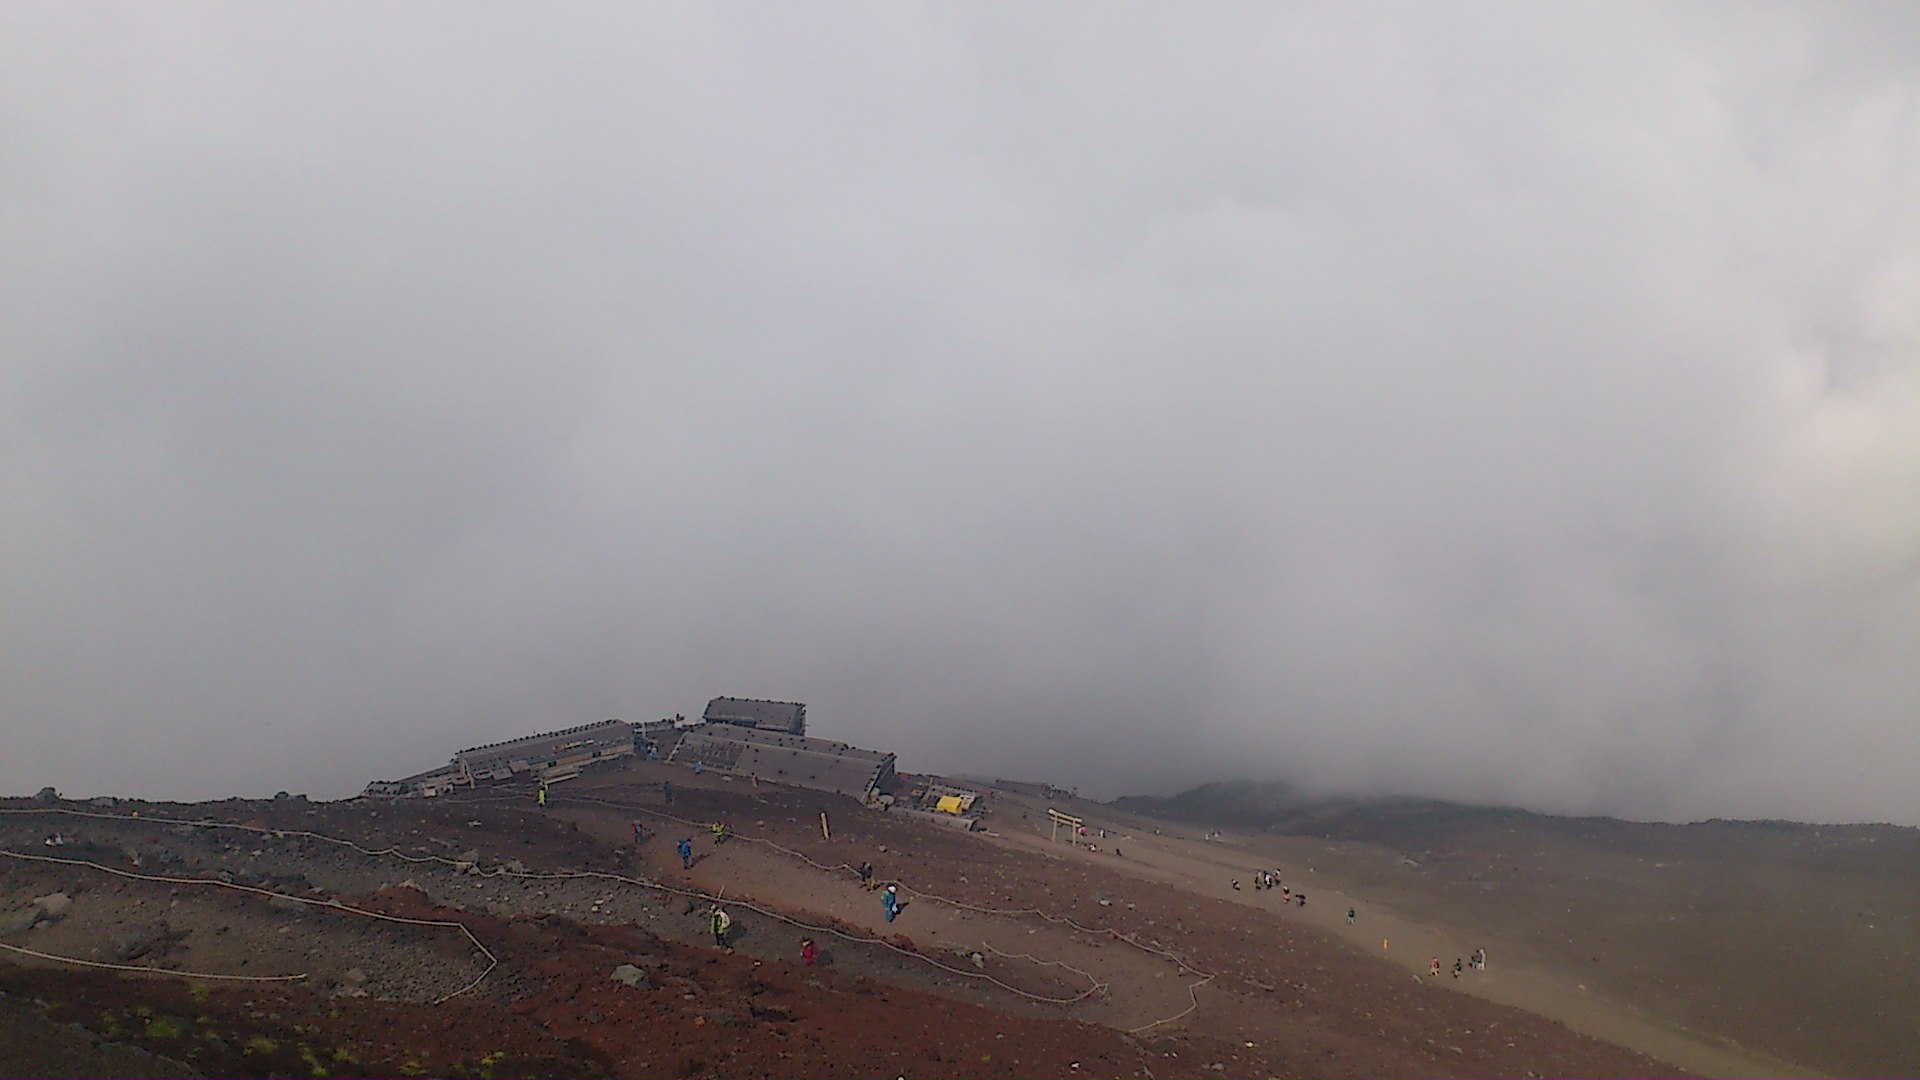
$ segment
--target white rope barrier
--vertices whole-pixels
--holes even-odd
[[[1036,908],[992,908],[975,905],[909,886],[914,895],[975,913],[1005,917],[1036,916],[1050,923],[1069,926],[1083,933],[1106,936],[1173,963],[1182,972],[1201,977],[1187,986],[1191,1005],[1170,1016],[1129,1030],[1127,1034],[1139,1034],[1187,1016],[1200,1007],[1196,990],[1216,980],[1215,974],[1204,971],[1171,951],[1141,942],[1134,935],[1123,933],[1112,927],[1101,928],[1087,926],[1067,916],[1056,916]],[[655,808],[572,794],[565,799],[570,802],[590,802],[621,810],[637,811],[693,827],[703,827],[706,823],[680,817]],[[822,863],[797,850],[785,847],[771,840],[729,832],[729,836],[749,842],[762,844],[828,872],[857,871],[845,862],[835,865]],[[1080,974],[1104,988],[1092,974],[1058,961],[1043,961],[1026,956],[1037,963],[1058,965]],[[982,941],[987,950],[997,952],[991,945]]]
[[[411,855],[394,846],[376,850],[349,840],[307,830],[271,828],[224,821],[90,812],[61,807],[0,808],[0,814],[58,814],[128,823],[150,823],[229,829],[279,837],[302,837],[346,847],[370,857],[394,857],[412,863],[438,863],[460,868],[472,865],[437,855]],[[1150,945],[1112,927],[1094,927],[1035,908],[990,908],[912,888],[913,895],[975,913],[1004,917],[1032,916],[1088,934],[1104,935],[1172,963],[1181,971],[1201,977],[1187,986],[1190,1006],[1171,1016],[1128,1030],[1128,1034],[1138,1034],[1188,1016],[1199,1007],[1197,991],[1217,978],[1169,950]],[[857,935],[831,926],[817,926],[739,898],[728,902],[809,932],[829,934],[853,942],[880,946],[959,977],[984,981],[1036,1002],[1065,1006],[1078,1003],[1110,988],[1090,973],[1059,961],[1033,961],[1059,966],[1087,979],[1090,985],[1079,994],[1065,998],[1035,994],[983,972],[960,969],[878,937]],[[514,871],[473,867],[480,875],[535,880],[602,879],[714,903],[722,901],[717,895],[602,871]],[[649,807],[584,796],[564,796],[567,802],[593,803],[624,811],[635,811],[698,828],[707,824]],[[829,865],[771,840],[729,832],[729,838],[765,845],[827,872],[854,871],[848,863]],[[470,991],[499,963],[463,923],[419,920],[419,924],[457,927],[489,958],[489,967],[474,981],[439,1002]],[[410,921],[355,909],[337,903],[289,896],[294,900],[397,921]],[[263,890],[212,880],[204,882],[271,895]],[[462,800],[518,803],[522,800],[481,797]],[[97,864],[86,864],[111,873],[123,873]]]
[[[958,977],[987,982],[1009,992],[1040,1003],[1065,1006],[1075,1004],[1107,989],[1107,985],[1088,975],[1090,987],[1068,998],[1032,993],[989,974],[957,968],[882,938],[859,935],[828,925],[817,926],[754,903],[736,898],[726,902],[812,933],[832,935],[852,942],[880,946]],[[376,851],[349,840],[306,830],[287,830],[216,821],[97,813],[61,808],[0,808],[0,814],[60,814],[130,823],[143,822],[213,828],[226,828],[274,836],[299,836],[341,845],[373,857],[393,856],[412,863],[441,863],[458,868],[472,864],[439,856],[414,856],[390,847]],[[719,895],[601,871],[511,871],[504,868],[473,869],[482,876],[554,881],[598,878],[712,903],[723,901]],[[481,980],[498,962],[461,923],[421,922],[425,925],[458,926],[492,961]],[[278,894],[212,879],[204,882],[273,896]],[[357,911],[333,901],[318,901],[289,896],[301,902]],[[89,863],[82,864],[131,877],[147,877]],[[0,851],[6,855],[60,862],[65,860]],[[477,980],[440,1001],[465,993],[481,981]],[[370,912],[359,912],[377,917],[399,919]],[[151,876],[154,881],[174,880]]]
[[[11,952],[46,960],[92,968],[174,976],[204,980],[222,980],[264,982],[300,981],[309,977],[304,973],[262,976],[208,973],[94,961],[52,954],[22,947],[0,943],[0,950]]]
[[[391,915],[359,908],[336,901],[307,898],[219,880],[143,874],[107,866],[91,861],[25,853],[0,849],[0,856],[28,861],[84,867],[120,877],[165,884],[215,886],[277,899],[281,899],[399,924],[458,929],[488,961],[487,967],[473,980],[462,988],[435,1000],[432,1004],[439,1004],[475,989],[498,964],[497,959],[463,923],[447,920],[425,920]]]

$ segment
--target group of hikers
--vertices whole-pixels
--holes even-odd
[[[1486,970],[1486,952],[1484,948],[1476,948],[1469,958],[1457,958],[1453,964],[1451,973],[1453,978],[1458,979],[1465,970]],[[1441,973],[1441,960],[1435,956],[1431,962],[1429,973],[1430,977],[1438,977]]]
[[[897,885],[889,883],[881,890],[883,916],[886,922],[891,923],[897,918],[904,905],[899,899]],[[870,862],[864,861],[854,870],[864,890],[871,891],[874,887],[874,870]]]
[[[691,838],[684,837],[676,843],[676,850],[681,859],[683,870],[691,868],[693,861],[693,848]],[[732,836],[731,828],[722,822],[714,822],[709,828],[716,847]],[[635,825],[636,842],[641,838],[638,821]]]
[[[1281,905],[1294,905],[1304,908],[1307,902],[1306,892],[1296,891],[1290,886],[1283,884],[1280,871],[1268,871],[1263,869],[1253,872],[1254,891],[1277,890],[1281,892]],[[1241,883],[1239,879],[1231,879],[1231,888],[1235,891],[1241,891]],[[1350,908],[1349,920],[1351,923],[1353,913]]]
[[[709,926],[716,946],[732,951],[728,938],[731,927],[731,916],[716,903],[708,911]],[[882,914],[887,923],[895,922],[904,907],[896,884],[888,883],[881,890]],[[690,837],[683,837],[674,845],[684,870],[690,870],[693,864],[693,844]],[[854,871],[863,888],[870,891],[875,887],[873,865],[864,859]],[[801,958],[806,965],[814,966],[819,954],[818,946],[810,937],[801,942]],[[733,834],[727,823],[715,821],[708,828],[717,847]],[[631,823],[635,844],[644,841],[645,834],[641,821],[635,820]]]
[[[1284,883],[1281,870],[1255,870],[1252,878],[1254,891],[1280,891],[1282,906],[1306,907],[1307,894]],[[716,902],[708,910],[708,923],[716,946],[731,952],[730,934],[732,923],[730,915]],[[896,884],[889,883],[880,888],[883,919],[890,925],[897,919],[904,907]],[[1468,957],[1455,959],[1450,973],[1457,980],[1467,970],[1483,971],[1486,967],[1486,950],[1478,947]],[[864,860],[853,870],[864,890],[871,891],[876,888],[874,866]],[[800,941],[800,958],[806,966],[815,966],[821,953],[814,940],[809,936]],[[674,845],[684,870],[690,870],[694,862],[693,844],[690,837],[683,837]],[[726,822],[716,821],[708,826],[716,848],[733,835]],[[633,840],[637,846],[647,838],[642,822],[636,819],[631,822]],[[547,786],[543,783],[537,786],[536,800],[543,809],[548,801]],[[1442,972],[1442,961],[1437,957],[1432,958],[1428,974],[1437,978]],[[663,802],[673,803],[672,784],[665,781],[662,785]],[[1357,922],[1357,909],[1349,906],[1345,918],[1350,926]],[[1231,886],[1236,892],[1242,888],[1240,879],[1232,879]],[[62,837],[48,839],[49,844],[61,843]]]
[[[710,929],[716,946],[731,952],[732,948],[728,938],[731,928],[731,916],[716,902],[709,908],[708,915]],[[890,924],[898,917],[905,905],[900,899],[897,884],[888,883],[881,890],[882,911],[885,921]],[[805,966],[814,966],[819,956],[819,949],[813,939],[809,937],[801,940],[800,955]],[[874,871],[870,862],[863,861],[855,871],[865,889],[872,890]],[[692,859],[691,839],[683,838],[676,845],[684,869],[690,868]],[[715,824],[716,844],[726,835],[719,824]],[[635,821],[636,839],[639,835],[639,823]]]
[[[676,851],[681,860],[683,870],[690,870],[693,863],[693,846],[690,837],[683,837],[676,844]],[[723,822],[714,822],[709,827],[713,842],[716,847],[732,836],[731,828]],[[640,822],[635,821],[633,825],[636,844],[644,838]]]
[[[1281,870],[1255,870],[1252,878],[1254,891],[1280,891],[1282,905],[1306,907],[1306,893],[1284,883]],[[732,922],[730,915],[716,902],[708,910],[708,921],[715,945],[730,952],[732,948],[729,938]],[[904,907],[896,884],[890,883],[880,887],[883,919],[890,925],[897,919]],[[1486,951],[1477,947],[1469,957],[1456,959],[1450,972],[1457,980],[1466,970],[1485,970]],[[871,891],[876,887],[874,866],[864,859],[857,867],[852,868],[864,890]],[[800,941],[800,958],[806,966],[815,966],[821,953],[814,940],[808,936]],[[693,844],[690,837],[682,837],[675,845],[683,870],[690,870],[693,863]],[[708,825],[715,847],[723,843],[733,834],[726,822],[716,821]],[[639,819],[631,822],[634,841],[637,845],[645,839],[645,831]],[[1433,957],[1428,974],[1437,978],[1443,971],[1440,957]],[[1354,925],[1357,919],[1357,909],[1349,907],[1346,914],[1347,924]],[[547,798],[545,785],[540,785],[536,795],[543,808]],[[664,802],[672,802],[671,784],[663,784]],[[1240,879],[1232,879],[1231,886],[1236,891],[1241,889]]]
[[[1304,890],[1297,890],[1283,883],[1281,871],[1257,870],[1254,875],[1254,891],[1277,890],[1281,893],[1282,906],[1291,905],[1304,908],[1308,900]],[[1357,909],[1350,906],[1346,914],[1347,925],[1355,925],[1357,921]],[[1240,888],[1240,882],[1236,878],[1231,884],[1236,891]]]
[[[729,937],[732,921],[730,915],[716,903],[709,909],[708,918],[715,945],[729,953],[733,952]],[[818,946],[810,936],[800,940],[800,957],[804,965],[810,967],[815,966],[820,955]]]
[[[732,948],[729,938],[732,927],[731,915],[716,902],[707,911],[708,925],[716,946],[731,952]],[[893,923],[904,907],[896,884],[887,884],[881,889],[882,913],[886,922]],[[693,841],[684,835],[674,845],[684,870],[690,870],[694,861]],[[806,966],[815,966],[821,954],[817,945],[811,937],[801,940],[799,957]],[[708,826],[714,845],[719,846],[733,835],[730,826],[720,820]],[[864,860],[855,870],[863,888],[869,890],[875,889],[873,865]],[[645,841],[647,833],[642,822],[635,818],[630,824],[633,841],[637,846]],[[548,805],[547,783],[536,784],[535,797],[538,806],[543,809]],[[672,805],[675,799],[671,781],[663,781],[661,785],[662,803]],[[701,772],[700,763],[696,763],[695,772]],[[61,842],[52,838],[48,844]]]

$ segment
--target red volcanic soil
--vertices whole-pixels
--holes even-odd
[[[665,942],[630,930],[527,920],[509,923],[468,915],[468,924],[516,975],[510,988],[436,1005],[332,999],[304,988],[201,989],[177,980],[129,979],[93,972],[8,971],[0,983],[6,1004],[62,1025],[77,1022],[115,1041],[138,1045],[207,1075],[366,1076],[871,1076],[882,1070],[930,1076],[1144,1075],[1151,1052],[1114,1032],[1067,1021],[1008,1016],[917,991]],[[620,964],[635,964],[646,976],[637,989],[608,978]],[[15,1057],[6,1062],[8,1073],[42,1075],[45,1064]],[[150,1059],[125,1070],[89,1068],[88,1074],[154,1075]],[[423,903],[392,908],[427,917],[448,914]]]

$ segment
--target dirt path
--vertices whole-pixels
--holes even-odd
[[[1088,837],[1100,850],[1048,838],[1044,826],[1047,802],[1003,796],[992,829],[977,840],[1241,905],[1346,945],[1353,953],[1393,965],[1436,993],[1460,993],[1522,1009],[1565,1024],[1569,1029],[1659,1058],[1690,1072],[1717,1077],[1764,1075],[1804,1077],[1820,1075],[1772,1057],[1682,1030],[1604,996],[1522,954],[1490,955],[1488,969],[1452,978],[1452,963],[1481,945],[1476,932],[1410,916],[1389,896],[1369,895],[1347,883],[1337,846],[1296,837],[1282,842],[1288,883],[1309,892],[1308,907],[1281,906],[1278,894],[1252,889],[1253,870],[1274,864],[1275,838],[1228,833],[1206,840],[1196,830],[1149,823],[1087,803],[1069,808],[1109,835]],[[734,843],[714,850],[704,835],[693,835],[703,859],[690,876],[701,887],[718,891],[730,883],[750,882],[755,893],[877,933],[909,933],[916,945],[936,951],[990,949],[1085,973],[1111,989],[1075,1015],[1125,1030],[1180,1015],[1207,994],[1204,980],[1161,959],[1073,933],[1047,933],[1037,920],[975,914],[913,895],[928,882],[906,882],[909,908],[892,927],[883,922],[877,897],[842,878],[756,844]],[[659,844],[649,864],[654,872],[678,871],[669,844]],[[1344,918],[1349,906],[1366,914],[1349,927]],[[1439,979],[1427,976],[1434,958],[1443,961]],[[710,777],[700,786],[726,790]]]
[[[595,835],[614,843],[630,839],[630,818],[639,816],[662,831],[638,849],[648,874],[664,880],[679,879],[709,892],[761,899],[786,910],[855,927],[877,937],[905,935],[918,950],[964,971],[978,968],[970,954],[1038,968],[1046,983],[1024,987],[1047,997],[1072,997],[1098,982],[1104,990],[1071,1007],[1074,1018],[1128,1031],[1179,1015],[1193,1003],[1188,987],[1203,980],[1176,962],[1105,936],[1047,924],[1035,917],[1002,915],[975,909],[916,887],[936,883],[904,881],[901,891],[902,909],[895,923],[886,923],[878,890],[865,890],[850,874],[826,870],[750,838],[738,838],[717,846],[692,826],[675,822],[663,809],[568,807],[560,811]],[[682,835],[693,840],[697,859],[691,871],[682,873],[674,843]],[[791,949],[798,951],[798,932]]]
[[[123,814],[83,816],[68,841],[111,862],[176,866],[201,878],[226,874],[322,896],[376,894],[410,912],[466,912],[501,956],[501,970],[460,1006],[480,1013],[517,1001],[515,1015],[623,1063],[624,1075],[685,1075],[740,1066],[739,1040],[657,1027],[662,1022],[750,1026],[769,1038],[790,1030],[807,1044],[762,1042],[756,1074],[824,1075],[822,1060],[868,1074],[875,1057],[837,1057],[819,1018],[843,1016],[924,1073],[1066,1075],[1076,1059],[1102,1074],[1158,1074],[1419,1076],[1664,1075],[1674,1067],[1471,995],[1446,993],[1324,933],[1330,884],[1315,884],[1315,908],[1252,918],[1255,894],[1229,890],[1222,869],[1241,874],[1264,860],[1248,850],[1178,835],[1141,842],[1127,860],[1017,836],[1018,811],[1002,817],[1008,836],[974,836],[788,789],[687,785],[673,824],[634,844],[632,820],[663,824],[658,790],[625,771],[598,785],[566,785],[546,810],[500,791],[422,805],[234,806],[232,829],[183,823],[184,808],[137,820]],[[340,970],[355,930],[311,915],[283,927],[291,912],[252,898],[216,912],[163,884],[117,887],[71,868],[12,872],[16,907],[61,885],[76,897],[66,923],[37,933],[77,933],[91,917],[164,918],[182,937],[171,959],[230,963],[289,958],[270,936],[306,930],[343,947],[342,957],[307,955],[316,983],[285,994],[349,994],[377,983]],[[748,1014],[707,1000],[719,972],[762,1005],[781,995],[831,1002],[803,1026],[778,1002]],[[904,887],[906,911],[891,925],[842,861],[867,857]],[[371,1013],[356,1039],[386,1055],[468,1055],[473,1041],[413,1030],[417,1045],[387,1045]],[[706,940],[698,893],[724,893],[736,917],[736,955],[722,956]],[[636,999],[608,986],[607,971],[638,956],[672,984]],[[997,1017],[963,1033],[947,1020],[950,1009],[913,1004],[931,993]],[[38,846],[44,824],[21,816],[9,830],[12,846]],[[800,934],[813,933],[824,947],[818,972],[797,963]],[[743,834],[718,848],[699,825],[721,815]],[[703,861],[684,874],[672,846],[682,834],[693,839]],[[868,1033],[869,1006],[890,1008],[904,1028]],[[1115,1033],[1171,1019],[1142,1039]],[[825,810],[836,815],[831,841],[815,825]],[[602,1024],[641,1008],[646,1022]],[[165,916],[134,909],[150,900],[167,906]],[[1045,1047],[1012,1034],[1027,1023]],[[323,835],[354,837],[354,847],[322,841]],[[413,997],[394,985],[380,997]]]
[[[1089,837],[1101,850],[1051,839],[1045,834],[1045,802],[1003,796],[993,829],[978,840],[1241,905],[1347,945],[1354,953],[1390,963],[1436,993],[1463,993],[1563,1022],[1571,1030],[1636,1050],[1705,1076],[1765,1075],[1807,1077],[1820,1075],[1778,1059],[1677,1028],[1517,954],[1490,955],[1488,969],[1452,977],[1452,960],[1469,956],[1483,939],[1472,931],[1409,916],[1389,897],[1366,894],[1347,883],[1337,846],[1296,837],[1285,843],[1288,884],[1309,892],[1308,907],[1281,906],[1278,894],[1252,889],[1253,870],[1274,864],[1274,838],[1227,833],[1209,841],[1195,831],[1106,814],[1107,838]],[[1046,933],[1037,919],[981,915],[915,896],[908,882],[909,909],[891,927],[882,921],[878,899],[849,881],[758,845],[735,843],[714,850],[704,836],[694,835],[703,859],[691,876],[702,887],[717,890],[732,882],[752,881],[757,895],[778,896],[781,902],[881,933],[907,933],[922,947],[956,952],[988,948],[1082,971],[1112,988],[1076,1016],[1125,1029],[1179,1015],[1207,993],[1202,979],[1161,959],[1075,934]],[[651,866],[657,873],[678,870],[669,845],[660,845]],[[1096,827],[1104,808],[1078,804],[1071,808]],[[1350,926],[1344,916],[1350,907],[1366,913]],[[1434,958],[1441,959],[1441,977],[1427,976]]]
[[[706,943],[696,900],[611,876],[624,873],[694,892],[734,897],[742,960],[796,964],[804,931],[825,945],[821,975],[920,988],[1020,1015],[1212,1040],[1265,1060],[1274,1074],[1348,1074],[1372,1060],[1436,1077],[1519,1073],[1518,1063],[1566,1074],[1667,1077],[1670,1071],[1614,1047],[1626,1047],[1707,1076],[1821,1080],[1817,1073],[1759,1057],[1646,1017],[1493,937],[1421,917],[1414,900],[1377,884],[1393,858],[1372,847],[1268,836],[1220,836],[1108,816],[1098,851],[1046,839],[1042,805],[1002,798],[990,834],[966,834],[793,792],[675,781],[688,795],[672,808],[635,775],[614,773],[602,784],[568,784],[545,812],[523,800],[488,795],[424,807],[318,809],[379,847],[391,841],[443,856],[407,862],[288,837],[259,838],[159,822],[91,821],[85,826],[115,856],[181,859],[209,873],[231,869],[348,897],[407,883],[429,899],[511,920],[554,914],[584,924],[632,924],[696,948]],[[78,898],[66,922],[39,932],[74,951],[107,933],[91,920],[167,919],[209,924],[226,938],[181,940],[178,959],[235,965],[265,945],[256,936],[317,928],[329,920],[272,909],[235,920],[192,897],[105,886]],[[882,879],[901,880],[904,912],[890,924],[844,863],[871,856]],[[345,926],[337,955],[305,959],[326,984],[343,981],[347,963],[372,964],[348,947],[362,930]],[[516,853],[565,876],[475,871],[468,845],[484,841],[489,865]],[[1310,905],[1284,908],[1278,893],[1252,889],[1253,869],[1278,865]],[[1489,970],[1452,977],[1452,962],[1483,942],[1496,946]],[[701,818],[724,814],[740,836],[715,847]],[[673,845],[682,835],[693,839],[700,863],[683,872]],[[813,824],[822,808],[839,815],[830,841]],[[441,962],[423,953],[395,966],[421,972]],[[36,823],[19,818],[16,841],[35,845]],[[503,987],[527,977],[525,961],[500,972]],[[21,875],[23,897],[53,889]],[[634,845],[635,819],[646,823],[650,838]],[[1444,975],[1427,978],[1431,957],[1441,957]],[[1080,807],[1092,823],[1101,807]]]
[[[996,829],[987,840],[1013,848],[1039,851],[1269,912],[1272,916],[1346,943],[1355,951],[1383,959],[1439,992],[1465,993],[1559,1021],[1572,1030],[1637,1050],[1698,1074],[1713,1077],[1753,1076],[1814,1077],[1820,1074],[1763,1054],[1670,1026],[1632,1006],[1604,997],[1564,974],[1538,965],[1525,955],[1490,955],[1487,969],[1452,978],[1452,961],[1470,956],[1483,939],[1471,932],[1412,917],[1396,909],[1394,898],[1363,894],[1344,880],[1337,845],[1293,838],[1284,881],[1309,893],[1307,907],[1282,907],[1277,894],[1252,889],[1251,871],[1276,862],[1255,847],[1273,848],[1276,839],[1227,833],[1208,841],[1196,830],[1167,825],[1151,826],[1119,814],[1106,817],[1107,839],[1094,839],[1101,852],[1049,838],[1034,819],[1044,819],[1045,803],[1027,802],[1030,829]],[[1080,804],[1071,809],[1091,826],[1102,821],[1102,807]],[[1441,960],[1442,974],[1437,980],[1427,976],[1434,958]],[[1350,907],[1363,913],[1351,927],[1344,918]],[[1116,845],[1125,857],[1110,855]]]

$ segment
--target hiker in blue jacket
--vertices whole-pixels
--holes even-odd
[[[894,921],[899,911],[899,904],[897,894],[897,886],[889,884],[883,892],[883,908],[886,920],[889,924]]]
[[[676,849],[682,860],[683,870],[690,869],[691,864],[692,846],[689,838],[683,838],[678,842]]]

